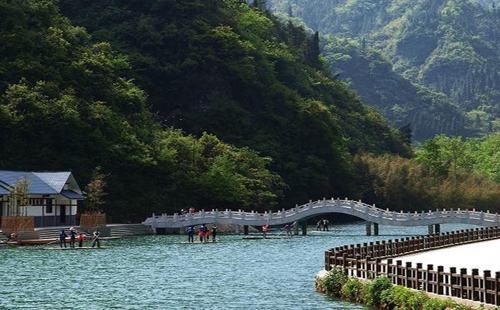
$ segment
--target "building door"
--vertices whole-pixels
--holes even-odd
[[[58,206],[60,207],[60,223],[66,223],[66,207],[67,206],[63,205]]]

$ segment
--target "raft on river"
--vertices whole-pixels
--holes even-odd
[[[10,241],[6,243],[9,245],[40,245],[59,244],[61,239],[57,238],[43,238],[41,239],[23,239],[14,241]],[[121,239],[121,237],[100,237],[99,239],[100,241],[111,240]],[[67,239],[66,237],[66,241],[69,245],[70,240],[69,236]],[[90,241],[93,239],[89,238],[88,240]]]
[[[111,248],[106,246],[102,246],[100,247],[62,247],[57,247],[39,248],[42,250],[93,250],[102,249],[106,249]]]
[[[249,237],[243,237],[244,240],[254,240],[271,239],[279,239],[292,238],[289,236],[290,237],[282,236],[266,236],[265,238],[262,236],[251,236]]]

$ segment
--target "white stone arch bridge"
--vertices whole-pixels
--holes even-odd
[[[275,226],[283,226],[288,223],[294,223],[295,233],[299,233],[297,224],[301,224],[303,234],[306,234],[306,220],[315,217],[331,213],[338,213],[351,215],[366,221],[367,225],[366,234],[371,235],[373,223],[373,233],[378,236],[378,225],[407,226],[428,226],[430,233],[440,232],[439,225],[447,223],[461,223],[482,226],[500,226],[500,215],[492,213],[472,210],[442,210],[408,213],[385,210],[359,201],[335,199],[314,200],[307,203],[287,210],[283,209],[276,212],[252,212],[224,210],[201,211],[187,214],[159,215],[154,214],[145,220],[142,224],[151,226],[154,230],[161,229],[171,229],[215,223],[222,224],[230,224],[245,227],[245,233],[248,233],[248,226],[260,227],[264,225]]]

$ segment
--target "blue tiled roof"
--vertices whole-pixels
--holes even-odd
[[[66,197],[70,199],[85,199],[85,196],[82,195],[75,192],[71,190],[62,190],[61,194]]]
[[[9,194],[9,190],[0,185],[0,195],[7,195]]]
[[[63,188],[71,173],[69,172],[31,172],[9,171],[0,171],[0,181],[8,185],[8,186],[13,187],[18,183],[20,179],[25,178],[30,181],[29,188],[29,193],[42,195],[59,194]]]
[[[33,174],[43,181],[45,183],[58,192],[61,192],[71,173],[69,172],[34,172]]]

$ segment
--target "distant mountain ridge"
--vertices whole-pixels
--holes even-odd
[[[357,41],[349,39],[339,39],[330,36],[325,39],[325,43],[322,49],[330,69],[341,78],[348,80],[351,88],[355,89],[357,93],[364,102],[373,106],[385,116],[394,127],[398,128],[410,124],[415,140],[420,141],[431,138],[437,133],[444,133],[450,135],[468,135],[473,133],[468,127],[469,123],[463,110],[459,108],[457,104],[443,94],[433,92],[423,86],[413,83],[394,71],[390,62],[377,51],[360,45]]]
[[[331,35],[355,40],[386,55],[393,64],[394,71],[413,82],[428,88],[434,92],[442,92],[464,111],[467,118],[463,120],[465,125],[476,130],[456,130],[455,134],[471,135],[491,132],[500,128],[500,72],[500,31],[497,26],[500,19],[500,10],[494,6],[494,1],[481,1],[481,5],[476,1],[458,0],[381,1],[377,0],[321,1],[269,0],[270,9],[302,18],[307,25],[325,35]]]

